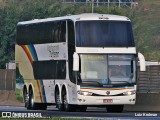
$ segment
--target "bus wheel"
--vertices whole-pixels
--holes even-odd
[[[29,99],[27,109],[34,109],[32,110],[36,109],[36,104],[34,103],[34,99],[33,90],[31,88],[29,91]]]
[[[87,106],[77,105],[79,106],[76,106],[77,111],[80,112],[86,112],[87,108]]]
[[[42,103],[37,106],[39,106],[38,109],[41,110],[46,110],[47,109],[47,105],[43,103]]]
[[[75,107],[73,107],[73,105],[68,104],[67,95],[66,91],[64,90],[62,93],[62,98],[64,106],[64,110],[67,112],[70,112],[75,111]]]
[[[55,93],[55,94],[56,107],[59,109],[57,110],[64,111],[64,108],[62,102],[61,104],[60,95],[58,91]]]
[[[78,106],[78,111],[83,112],[85,112],[87,110],[87,106]]]
[[[106,107],[108,113],[109,112],[114,112],[119,113],[123,112],[123,110],[124,106],[122,105],[110,105]]]
[[[23,93],[23,97],[25,105],[25,107],[27,107],[29,103],[29,94],[28,96],[26,89]]]

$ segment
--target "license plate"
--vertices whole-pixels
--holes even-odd
[[[103,103],[112,103],[113,101],[113,99],[103,99]]]

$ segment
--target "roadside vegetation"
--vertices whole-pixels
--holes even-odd
[[[160,25],[160,21],[159,23],[160,17],[160,0],[139,0],[139,3],[135,11],[134,24],[134,30],[136,43],[139,51],[143,53],[147,59],[147,60],[160,61]]]
[[[23,103],[22,90],[17,88],[16,87],[16,92],[15,90],[16,95],[16,99],[22,103]]]
[[[25,21],[35,19],[39,19],[51,17],[63,16],[69,14],[91,13],[91,6],[90,4],[84,5],[68,4],[64,4],[59,0],[5,0],[1,0],[0,3],[0,59],[0,69],[5,68],[5,63],[14,60],[15,53],[15,49],[16,25],[19,21]],[[116,6],[112,6],[108,8],[108,7],[104,5],[102,6],[95,6],[94,12],[97,13],[111,14],[115,14],[127,16],[132,20],[135,39],[138,50],[139,51],[143,53],[147,59],[147,60],[151,60],[160,61],[160,21],[159,23],[160,15],[160,0],[137,0],[138,4],[139,5],[132,9],[128,8],[119,8]]]

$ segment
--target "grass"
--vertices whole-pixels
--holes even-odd
[[[16,88],[16,98],[18,101],[23,102],[23,98],[22,94],[21,89]]]

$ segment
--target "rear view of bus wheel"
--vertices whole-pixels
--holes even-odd
[[[59,91],[56,90],[55,96],[56,106],[58,109],[58,110],[63,111],[64,111],[64,108],[62,103],[61,103]]]
[[[47,109],[47,105],[43,103],[39,103],[41,104],[35,104],[37,105],[37,109],[42,110],[46,110]]]
[[[86,106],[82,106],[80,109],[80,112],[86,112],[87,108]]]
[[[122,105],[110,105],[106,107],[108,113],[109,111],[110,113],[113,112],[119,113],[123,112],[123,110],[124,106]]]
[[[78,111],[83,112],[85,112],[87,110],[87,106],[78,106],[77,109],[78,107]]]
[[[33,90],[31,89],[29,89],[29,99],[27,107],[27,109],[34,109],[32,110],[36,109],[36,104],[34,102],[34,97]]]
[[[67,95],[66,90],[63,90],[62,93],[62,98],[64,106],[64,110],[67,112],[71,112],[75,111],[75,107],[72,105],[68,103]]]
[[[29,103],[29,96],[26,89],[24,89],[23,92],[23,97],[25,105],[25,107],[27,107]]]

